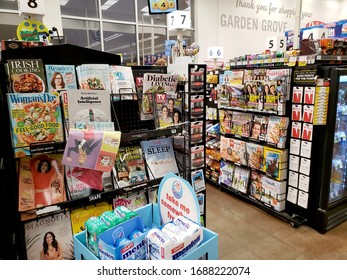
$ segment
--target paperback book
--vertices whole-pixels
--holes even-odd
[[[66,121],[68,119],[68,129],[76,128],[76,123],[101,122],[111,122],[111,107],[110,96],[109,91],[105,90],[66,90],[66,101],[64,98],[64,103],[67,107],[67,116],[64,116]]]
[[[106,131],[90,130],[70,129],[70,133],[68,137],[63,156],[62,163],[66,165],[97,170],[105,172],[111,172],[117,155],[120,143],[121,133],[118,131]]]
[[[59,99],[56,95],[49,93],[8,93],[7,98],[11,124],[11,128],[12,144],[14,148],[25,148],[28,150],[30,145],[36,143],[53,142],[63,142],[64,138],[62,124],[62,116]]]
[[[24,224],[25,239],[26,251],[28,260],[74,260],[74,252],[73,235],[71,227],[70,211],[65,211],[43,217]]]
[[[46,82],[43,63],[41,59],[8,59],[5,66],[7,71],[8,79],[8,93],[42,93],[46,92]]]
[[[61,164],[62,156],[61,154],[47,154],[49,155],[32,156],[28,156],[20,158],[19,167],[18,211],[26,211],[59,203],[66,201],[66,196],[64,178],[64,165]]]
[[[45,67],[47,80],[48,90],[50,92],[60,92],[61,90],[72,89],[77,89],[77,80],[75,72],[75,66],[73,65],[50,65],[46,64]]]
[[[177,173],[179,172],[175,157],[173,148],[172,139],[168,138],[161,138],[159,139],[155,139],[147,141],[142,141],[141,146],[144,152],[145,157],[146,165],[150,179],[158,178],[163,177],[170,172]]]
[[[146,181],[147,179],[146,169],[143,154],[142,148],[139,146],[129,146],[127,147],[120,147],[116,159],[115,166],[114,170],[119,187],[122,187]]]

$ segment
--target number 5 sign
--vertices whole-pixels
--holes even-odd
[[[215,46],[213,47],[209,47],[208,50],[208,55],[207,55],[209,59],[214,58],[212,59],[223,58],[223,47]]]
[[[271,37],[267,37],[266,40],[265,48],[266,50],[275,51],[286,51],[286,38],[285,36],[281,36],[277,37],[278,36],[275,36]]]
[[[167,16],[168,29],[170,30],[179,29],[190,29],[191,27],[191,23],[190,12],[188,11],[178,11],[180,10],[169,13]]]
[[[37,14],[38,15],[45,15],[45,9],[44,0],[18,0],[18,9],[20,14],[26,14],[33,15]]]

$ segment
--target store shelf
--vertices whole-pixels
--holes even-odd
[[[347,61],[347,55],[317,55],[316,58],[317,61],[332,61],[336,62],[341,61]]]

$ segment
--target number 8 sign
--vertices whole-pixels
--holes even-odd
[[[18,9],[20,14],[26,14],[33,15],[37,14],[38,15],[45,15],[45,9],[44,0],[18,0]]]

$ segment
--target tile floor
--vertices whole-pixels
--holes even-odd
[[[219,259],[224,260],[347,260],[347,221],[324,234],[322,234],[305,225],[295,228],[288,223],[260,209],[253,205],[236,198],[229,194],[220,190],[214,186],[208,185],[206,193],[207,197],[207,228],[219,234]]]

